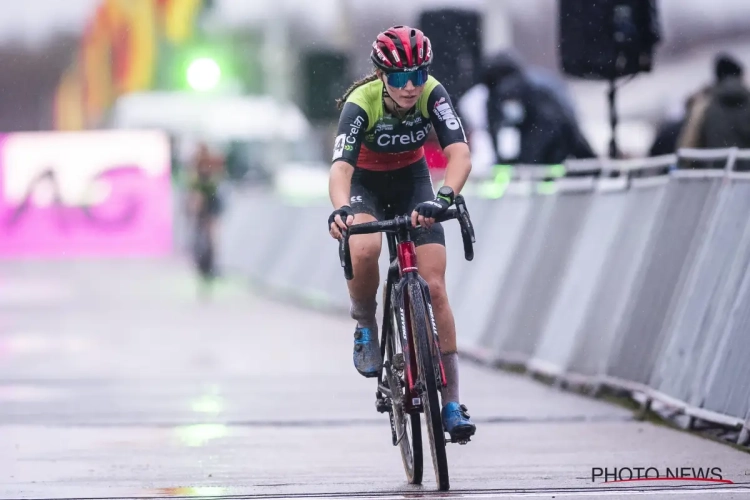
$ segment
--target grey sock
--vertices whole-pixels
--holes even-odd
[[[350,316],[357,321],[358,327],[366,328],[377,329],[377,322],[376,318],[377,304],[375,297],[370,300],[364,301],[358,301],[352,298],[350,300]]]
[[[444,406],[450,402],[459,402],[459,379],[458,356],[456,352],[451,353],[443,353],[442,358],[447,380],[447,385],[442,390],[442,404]]]

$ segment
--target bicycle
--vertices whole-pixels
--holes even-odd
[[[206,206],[206,195],[201,193],[200,196],[202,200],[199,207],[194,214],[188,209],[188,215],[191,227],[191,238],[190,249],[192,261],[198,276],[199,286],[199,292],[203,295],[209,294],[216,276],[216,253],[215,244],[212,237],[212,227],[215,216],[215,211],[209,210]]]
[[[202,280],[207,283],[212,280],[214,272],[214,249],[210,231],[210,219],[205,216],[198,216],[195,226],[195,230],[193,244],[193,259],[196,267]]]
[[[424,412],[438,490],[449,490],[449,480],[446,445],[451,439],[446,439],[441,416],[440,388],[446,387],[447,381],[441,357],[436,325],[428,285],[418,273],[415,247],[408,230],[412,228],[410,215],[405,215],[386,220],[356,224],[343,231],[339,247],[339,255],[346,279],[352,280],[353,272],[349,247],[349,237],[354,234],[387,233],[390,263],[384,288],[384,309],[380,344],[383,366],[378,377],[378,388],[376,392],[376,408],[379,413],[389,413],[393,446],[399,446],[408,482],[421,485],[423,472],[422,440],[420,414]],[[469,261],[473,260],[474,232],[464,198],[459,194],[455,199],[454,207],[435,219],[439,223],[458,218],[461,229],[465,258]],[[467,444],[468,440],[457,443]]]

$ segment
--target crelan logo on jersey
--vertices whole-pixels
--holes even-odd
[[[379,146],[383,147],[393,145],[407,145],[416,144],[425,139],[429,132],[431,127],[430,124],[428,124],[416,131],[412,131],[408,134],[400,134],[392,135],[384,133],[384,134],[378,136],[376,141]]]
[[[356,143],[356,137],[364,123],[363,117],[357,116],[351,125],[349,134],[344,133],[337,136],[334,143],[333,160],[343,157],[344,150],[350,151],[354,150],[352,145]]]
[[[450,104],[446,101],[445,97],[443,97],[437,101],[434,106],[434,111],[437,117],[441,121],[445,121],[448,128],[452,130],[459,130],[460,125]]]
[[[356,143],[356,137],[359,133],[360,129],[364,124],[364,119],[360,116],[356,116],[351,126],[349,135],[346,138],[346,143],[351,144]]]

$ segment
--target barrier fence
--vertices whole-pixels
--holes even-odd
[[[750,208],[750,150],[681,150],[678,155],[634,161],[569,162],[566,176],[534,175],[540,168],[513,168],[513,177],[496,200],[467,194],[467,205],[476,229],[475,259],[471,262],[464,261],[458,224],[445,223],[448,258],[447,285],[457,324],[459,348],[465,353],[491,363],[519,365],[531,372],[553,377],[559,382],[597,388],[612,387],[644,395],[647,406],[655,400],[677,409],[689,417],[736,427],[742,444],[747,443],[750,426]],[[264,191],[251,189],[235,193],[224,217],[219,261],[224,270],[248,276],[261,289],[348,312],[349,301],[336,243],[324,227],[331,208],[327,199],[301,204]],[[385,278],[387,248],[381,253],[381,280]]]

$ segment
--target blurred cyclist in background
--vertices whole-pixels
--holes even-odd
[[[433,57],[430,40],[419,30],[405,26],[394,26],[378,35],[372,46],[371,59],[375,66],[373,73],[352,85],[338,104],[341,110],[330,174],[329,191],[334,210],[328,220],[330,235],[338,240],[347,225],[380,220],[411,213],[412,224],[422,226],[412,231],[411,237],[415,243],[420,274],[428,284],[434,307],[441,350],[447,378],[447,386],[442,391],[442,416],[445,429],[454,440],[469,437],[476,432],[465,405],[460,404],[455,324],[445,288],[446,256],[444,230],[434,219],[447,210],[463,187],[471,170],[471,156],[464,132],[446,89],[427,72]],[[351,300],[351,317],[356,320],[353,358],[356,369],[365,377],[377,377],[382,365],[376,316],[376,296],[379,284],[378,260],[382,247],[381,233],[352,236],[351,249],[354,279],[347,282]],[[433,126],[447,159],[444,184],[436,194],[433,190],[423,146]]]
[[[198,147],[195,157],[188,175],[188,211],[194,223],[193,257],[204,284],[210,284],[216,275],[215,260],[215,254],[218,226],[218,218],[221,211],[221,206],[218,188],[224,173],[224,162],[222,158],[216,155],[212,155],[207,146],[201,142]]]

